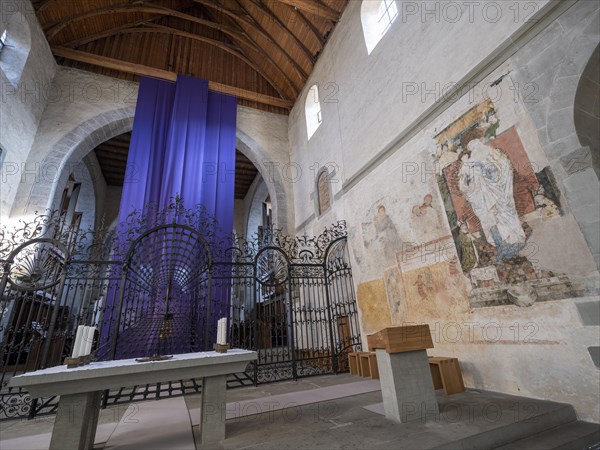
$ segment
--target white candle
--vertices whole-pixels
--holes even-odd
[[[224,345],[227,343],[227,318],[222,318],[218,320],[217,335],[217,344]]]
[[[221,340],[222,332],[222,320],[220,319],[218,320],[217,333],[217,344],[222,344]]]
[[[75,340],[73,344],[72,354],[71,358],[75,358],[81,355],[79,353],[80,351],[80,347],[83,340],[83,334],[85,327],[86,326],[80,325],[77,329]]]
[[[85,329],[83,335],[83,339],[82,352],[79,356],[85,356],[90,354],[93,342],[95,327],[85,327]]]

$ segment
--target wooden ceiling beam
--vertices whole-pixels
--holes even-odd
[[[284,33],[291,37],[297,46],[301,48],[304,54],[309,60],[314,67],[316,59],[312,53],[296,35],[289,29],[285,25],[275,13],[268,7],[258,0],[250,0],[252,4],[253,4],[274,21]]]
[[[306,12],[321,18],[327,20],[337,23],[341,14],[337,11],[333,9],[322,3],[315,0],[277,0],[283,3],[290,5],[298,9]]]
[[[242,33],[246,36],[246,39],[242,40],[232,37],[232,41],[237,45],[242,54],[246,54],[248,58],[258,63],[255,59],[250,56],[247,51],[244,50],[240,47],[244,46],[247,47],[250,51],[258,53],[263,60],[269,63],[269,65],[282,75],[285,82],[291,90],[295,98],[297,97],[302,86],[298,87],[283,69],[281,69],[277,63],[273,59],[269,53],[264,51],[261,46],[248,35],[240,26],[236,21],[233,21],[234,26]],[[212,20],[216,20],[211,14],[210,10],[205,8],[206,13]]]
[[[240,16],[240,13],[216,4],[209,0],[195,0],[193,1],[209,8],[214,9],[226,15],[238,23],[242,22],[249,26],[266,40],[276,47],[288,60],[303,80],[307,79],[308,75],[289,53],[266,31],[242,5],[237,2],[244,14]],[[250,38],[250,37],[246,32],[245,34]]]
[[[134,23],[130,23],[120,26],[116,27],[112,27],[108,29],[101,32],[90,34],[83,38],[71,41],[61,44],[61,46],[71,48],[76,48],[91,42],[118,34],[122,31],[137,27],[144,25],[149,25],[153,20],[157,20],[163,17],[165,17],[162,15],[148,20],[140,21]]]
[[[232,27],[227,26],[175,10],[168,8],[156,6],[145,6],[143,3],[137,4],[124,3],[100,8],[80,14],[72,16],[52,26],[46,33],[49,43],[61,31],[72,23],[101,15],[112,14],[135,13],[146,13],[174,17],[218,30],[228,35],[242,39],[247,38],[244,34]]]
[[[295,59],[291,57],[287,51],[275,40],[272,37],[258,22],[246,9],[239,0],[233,0],[245,13],[245,14],[253,19],[254,28],[259,30],[261,35],[278,48],[287,58],[296,72],[305,83],[308,77],[308,73],[297,63]]]
[[[126,152],[115,154],[111,152],[104,147],[99,146],[97,147],[96,147],[98,158],[101,159],[109,160],[114,161],[126,161],[128,156],[128,152]]]
[[[57,0],[42,0],[40,3],[38,9],[37,7],[36,16],[37,14],[39,19],[39,14],[45,10],[50,4],[56,1]]]
[[[120,164],[122,165],[126,164],[128,155],[126,154],[125,154],[121,157],[117,158],[106,154],[104,151],[97,148],[96,150],[96,154],[98,159],[101,163],[106,162],[116,164]]]
[[[176,82],[177,77],[176,73],[165,70],[128,62],[67,48],[52,46],[53,55],[60,57],[109,69],[121,71],[133,74],[154,77]],[[257,102],[263,104],[287,109],[291,109],[294,103],[290,100],[265,95],[211,81],[209,81],[209,89],[226,94],[233,95],[246,100]]]
[[[242,54],[238,48],[225,42],[209,38],[162,25],[145,22],[139,22],[134,26],[127,25],[121,27],[117,27],[98,33],[94,34],[82,39],[65,43],[62,47],[74,48],[101,39],[113,36],[118,34],[139,33],[169,34],[173,36],[183,37],[205,43],[223,50],[244,62],[259,73],[278,93],[282,98],[286,97],[285,93],[281,90],[276,82],[269,76],[253,61]],[[139,26],[146,24],[146,27]]]
[[[319,30],[316,27],[313,22],[308,19],[301,10],[296,9],[288,5],[290,11],[294,11],[301,19],[306,26],[310,29],[313,34],[318,40],[320,43],[320,47],[319,52],[322,50],[326,42],[326,40]]]
[[[124,173],[126,172],[127,161],[121,162],[115,162],[106,160],[102,160],[101,161],[99,157],[99,163],[102,169],[103,173],[110,174],[114,175]]]
[[[131,141],[119,141],[113,139],[104,142],[98,146],[114,152],[121,151],[125,151],[129,148],[130,142]]]

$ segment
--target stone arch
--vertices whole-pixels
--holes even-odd
[[[25,190],[24,195],[26,202],[15,202],[12,215],[29,215],[57,207],[56,203],[62,188],[66,183],[69,173],[82,162],[86,155],[101,143],[114,137],[132,130],[135,111],[135,106],[123,108],[104,112],[80,124],[62,137],[53,147],[52,151],[44,158],[39,170],[46,173],[39,173],[34,182],[23,183],[18,190]],[[274,223],[276,227],[287,231],[288,224],[287,215],[287,202],[283,177],[281,171],[263,162],[266,153],[252,138],[238,127],[237,132],[237,149],[249,158],[259,171],[268,188],[274,212]],[[27,205],[21,210],[17,210],[17,204]],[[89,170],[92,175],[100,173],[96,170]]]
[[[575,109],[577,89],[585,69],[598,46],[599,6],[597,2],[577,2],[559,18],[551,29],[552,33],[542,34],[537,37],[515,56],[519,75],[516,76],[522,87],[533,81],[537,90],[535,102],[524,102],[537,129],[540,142],[569,207],[578,224],[596,262],[596,266],[600,268],[600,240],[598,236],[598,228],[600,224],[600,197],[588,194],[599,191],[600,185],[592,166],[592,159],[589,149],[580,143],[575,122]],[[544,67],[544,72],[540,74],[539,67]],[[569,26],[577,22],[577,27]]]
[[[249,242],[255,237],[262,214],[262,205],[265,200],[270,194],[267,186],[261,176],[261,179],[255,188],[252,197],[248,210],[248,214],[246,222],[246,238]]]
[[[263,160],[265,153],[259,145],[250,137],[244,132],[238,128],[237,133],[237,148],[241,152],[255,165],[264,181],[267,186],[271,200],[273,211],[274,228],[282,229],[284,232],[288,232],[288,226],[287,211],[288,205],[284,180],[280,168]]]
[[[26,215],[33,214],[37,211],[51,210],[56,209],[59,196],[57,194],[65,184],[69,175],[83,160],[85,156],[101,143],[123,133],[131,131],[135,110],[134,106],[105,112],[83,122],[66,134],[53,146],[52,150],[43,160],[38,168],[38,172],[35,182],[23,183],[19,189],[29,189],[25,209],[21,211],[15,211],[18,201],[13,208],[13,216],[16,212]]]

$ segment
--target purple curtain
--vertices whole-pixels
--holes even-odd
[[[118,221],[123,224],[132,211],[141,210],[149,203],[157,205],[159,210],[169,205],[175,196],[181,197],[186,208],[192,208],[201,203],[217,220],[218,226],[224,233],[231,233],[233,228],[234,182],[237,101],[235,97],[209,91],[207,81],[179,75],[176,83],[145,77],[141,79]],[[149,342],[155,342],[164,324],[144,324],[153,311],[159,311],[151,298],[144,298],[141,302],[142,308],[134,314],[144,314],[138,324],[139,330],[120,331],[118,348],[114,358],[141,356],[126,350],[134,348],[133,341],[146,341],[147,353],[157,352]],[[99,351],[101,357],[109,356],[119,294],[114,292],[107,297]],[[182,317],[193,314],[198,305],[189,305],[181,286],[170,286],[170,295],[175,297],[168,311]],[[172,339],[181,343],[171,347],[170,354],[189,347],[189,332],[176,329]],[[177,252],[167,249],[170,266],[176,265]],[[165,260],[165,255],[156,255],[155,271]],[[221,306],[218,311],[212,311],[211,317],[227,313],[225,307]],[[196,334],[199,330],[199,323],[190,324]],[[139,336],[145,332],[149,336]]]
[[[235,97],[208,91],[208,81],[179,75],[176,83],[150,78],[141,79],[118,222],[123,222],[132,211],[143,208],[147,203],[157,203],[160,209],[167,205],[174,196],[179,195],[188,207],[203,204],[209,213],[214,214],[223,230],[230,231],[233,227],[234,181],[237,101]]]

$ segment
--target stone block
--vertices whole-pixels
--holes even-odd
[[[538,136],[540,143],[543,147],[545,147],[550,143],[548,135],[547,127],[543,127],[537,130]]]
[[[600,8],[600,3],[593,1],[580,1],[558,18],[558,22],[565,30],[576,28],[582,24],[580,23]]]
[[[581,171],[578,171],[572,175],[567,178],[563,181],[566,189],[570,191],[575,191],[583,189],[590,190],[595,190],[596,194],[599,195],[598,190],[600,187],[600,183],[594,171],[591,167],[589,167]]]
[[[596,209],[600,208],[600,198],[599,200],[600,193],[589,188],[581,188],[583,189],[571,190],[567,190],[565,194],[572,208],[583,206],[588,206]]]
[[[530,59],[526,64],[527,70],[534,78],[547,71],[553,71],[565,57],[565,52],[557,46],[550,46],[544,50],[544,51]]]
[[[590,346],[589,348],[588,346],[588,351],[592,360],[596,366],[600,368],[600,346]]]
[[[437,416],[439,412],[426,351],[422,350],[390,354],[382,349],[377,349],[376,353],[386,418],[399,423],[417,420],[424,420],[428,417]]]
[[[595,258],[600,252],[600,222],[596,220],[596,222],[580,224],[580,228],[589,247],[591,252]]]
[[[553,45],[557,39],[561,39],[564,35],[564,31],[558,22],[554,22],[540,33],[533,39],[520,49],[515,56],[516,62],[526,63],[540,54],[549,47]]]
[[[581,147],[580,142],[573,128],[573,133],[560,139],[559,141],[550,143],[544,146],[547,157],[548,156],[549,160],[554,161],[568,153],[572,151]]]
[[[560,158],[561,164],[567,173],[567,174],[572,175],[578,172],[586,171],[585,170],[592,167],[592,156],[589,147],[582,147]]]
[[[600,326],[600,301],[595,301],[591,302],[583,302],[575,303],[582,322],[586,326]]]
[[[574,105],[575,95],[580,77],[575,75],[573,76],[561,77],[554,80],[552,87],[551,98],[551,108],[554,110],[562,109]]]
[[[527,108],[536,128],[542,128],[545,126],[547,118],[547,112],[550,101],[546,98],[539,101],[527,104]]]
[[[548,135],[550,142],[555,142],[573,133],[574,131],[573,106],[549,112],[548,117]]]

